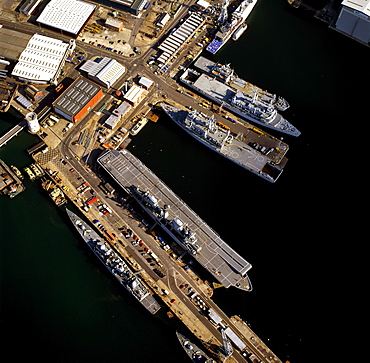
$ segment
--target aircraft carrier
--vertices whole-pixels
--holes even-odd
[[[115,181],[119,185],[138,202],[141,206],[184,250],[188,252],[204,267],[226,288],[233,286],[245,291],[252,291],[252,286],[247,273],[253,267],[248,262],[223,241],[219,235],[209,226],[151,171],[138,159],[127,150],[107,150],[98,157],[98,163]]]
[[[70,210],[66,209],[68,215],[74,226],[86,243],[94,253],[106,267],[116,278],[125,289],[141,303],[150,313],[155,314],[160,309],[160,305],[150,293],[148,289],[139,278],[123,260],[112,248],[109,244],[102,239],[91,227]]]

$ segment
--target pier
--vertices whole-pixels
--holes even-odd
[[[1,147],[8,143],[11,139],[19,134],[26,126],[26,121],[24,120],[22,120],[19,124],[15,126],[0,138],[0,147]]]

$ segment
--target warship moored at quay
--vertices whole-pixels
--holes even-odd
[[[274,94],[264,91],[258,87],[247,82],[237,76],[232,68],[228,65],[219,64],[200,56],[193,65],[195,69],[189,68],[181,75],[180,80],[182,83],[198,92],[222,107],[254,123],[294,136],[300,136],[300,131],[286,120],[283,116],[278,113],[278,110],[282,111],[286,110],[289,106],[288,102],[283,98]]]
[[[94,253],[125,289],[141,303],[150,313],[155,314],[160,308],[160,306],[153,296],[151,295],[149,290],[140,279],[114,250],[110,245],[106,242],[86,223],[70,210],[66,209],[68,215],[75,228],[86,243]]]
[[[212,42],[207,46],[206,50],[213,54],[215,54],[230,38],[237,29],[238,31],[240,26],[247,19],[254,7],[258,0],[245,0],[240,3],[240,5],[229,15],[226,3],[221,10],[220,17],[219,15],[218,21],[221,25],[214,38]]]
[[[250,129],[246,129],[247,134],[240,133],[234,136],[230,131],[229,127],[218,122],[215,119],[195,110],[190,112],[182,110],[170,105],[162,103],[161,107],[170,118],[187,133],[207,147],[244,168],[270,182],[275,182],[280,176],[287,161],[285,155],[289,148],[288,145],[273,137],[255,128]]]
[[[215,362],[212,358],[208,357],[208,355],[194,343],[189,341],[185,336],[178,332],[176,332],[176,335],[182,347],[191,360],[195,363],[197,362],[202,363],[211,363]]]
[[[138,159],[127,150],[107,150],[98,157],[98,163],[114,180],[122,189],[135,199],[151,218],[177,243],[187,252],[193,256],[214,278],[226,288],[233,286],[245,291],[252,291],[252,286],[247,273],[253,266],[236,252],[210,227],[150,170]]]

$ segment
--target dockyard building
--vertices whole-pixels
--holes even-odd
[[[170,33],[160,45],[158,49],[162,51],[162,53],[158,59],[158,63],[167,64],[183,46],[188,40],[192,38],[196,31],[204,24],[205,20],[201,15],[193,13],[174,31]]]
[[[126,71],[125,67],[115,60],[107,57],[103,58],[98,58],[94,61],[90,60],[86,61],[80,68],[80,70],[87,73],[87,77],[100,85],[109,89]]]
[[[21,6],[19,10],[22,13],[27,16],[31,16],[36,10],[42,1],[43,0],[26,0]]]
[[[43,92],[39,90],[39,89],[32,85],[30,85],[25,88],[25,93],[31,100],[36,101],[40,100],[43,96]]]
[[[71,40],[69,44],[60,40],[44,36],[36,33],[29,40],[25,48],[19,56],[18,61],[12,72],[12,76],[24,81],[42,84],[57,84],[57,79],[66,59],[75,50],[75,41]]]
[[[148,78],[147,77],[141,76],[139,80],[138,84],[147,90],[151,90],[150,89],[152,86],[154,82]]]
[[[148,7],[149,3],[148,0],[109,0],[111,1],[118,4],[122,5],[125,9],[127,11],[136,15],[139,14],[140,11]]]
[[[36,21],[41,24],[48,27],[53,28],[62,32],[67,33],[75,37],[77,37],[94,13],[97,6],[80,0],[51,0],[46,6]]]
[[[105,25],[106,27],[118,32],[120,32],[123,28],[123,22],[113,18],[107,18],[105,22]]]
[[[143,99],[146,96],[147,92],[147,91],[140,87],[136,85],[133,85],[123,97],[125,101],[131,105],[131,106],[136,107]]]
[[[338,18],[336,22],[335,27],[338,31],[342,32],[366,44],[370,44],[370,0],[357,0],[356,2],[348,0],[344,0],[341,4],[342,6]]]
[[[103,96],[101,87],[95,83],[81,76],[80,76],[54,101],[52,105],[55,113],[59,114],[67,120],[75,123],[81,120],[99,101]]]

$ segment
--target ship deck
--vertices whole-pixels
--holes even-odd
[[[223,241],[219,235],[209,226],[193,211],[171,190],[137,158],[126,150],[119,151],[115,150],[107,150],[98,159],[99,164],[105,169],[126,192],[132,195],[132,187],[135,186],[149,191],[151,195],[158,199],[162,205],[166,204],[170,205],[170,209],[171,215],[175,215],[182,221],[188,225],[191,230],[195,231],[197,238],[197,242],[203,249],[194,257],[226,287],[234,286],[246,290],[250,290],[251,288],[249,280],[246,274],[252,266],[242,257]]]
[[[231,144],[224,143],[221,153],[231,158],[243,166],[256,172],[261,171],[266,164],[271,161],[277,164],[281,164],[282,167],[286,164],[282,162],[289,148],[287,144],[255,128],[251,127],[252,128],[245,128],[244,133],[240,133],[236,136]],[[187,118],[190,113],[187,111],[178,109],[166,104],[162,104],[162,108],[182,127],[183,121]],[[266,153],[264,154],[256,149],[264,146],[265,150],[273,149],[272,152]],[[198,135],[192,134],[194,137],[198,138]],[[251,146],[255,144],[255,148]]]
[[[232,89],[239,90],[253,98],[255,91],[261,100],[263,102],[267,103],[274,99],[272,94],[271,94],[257,86],[242,79],[238,77],[233,73],[234,77],[229,84]],[[194,63],[194,67],[202,72],[207,74],[212,75],[212,70],[216,63],[208,59],[203,57],[199,57]],[[231,68],[230,71],[231,73]]]
[[[93,250],[93,245],[88,241],[96,240],[103,241],[99,235],[88,225],[73,213],[67,209],[66,209],[69,217],[74,225],[75,225],[76,229],[89,247]],[[150,313],[155,314],[160,308],[160,306],[153,296],[149,294],[143,298],[140,302]],[[78,220],[84,225],[85,229],[84,232],[76,227],[75,222]],[[122,285],[123,285],[119,277],[112,273]],[[96,252],[95,254],[104,265],[104,262],[99,256]]]

